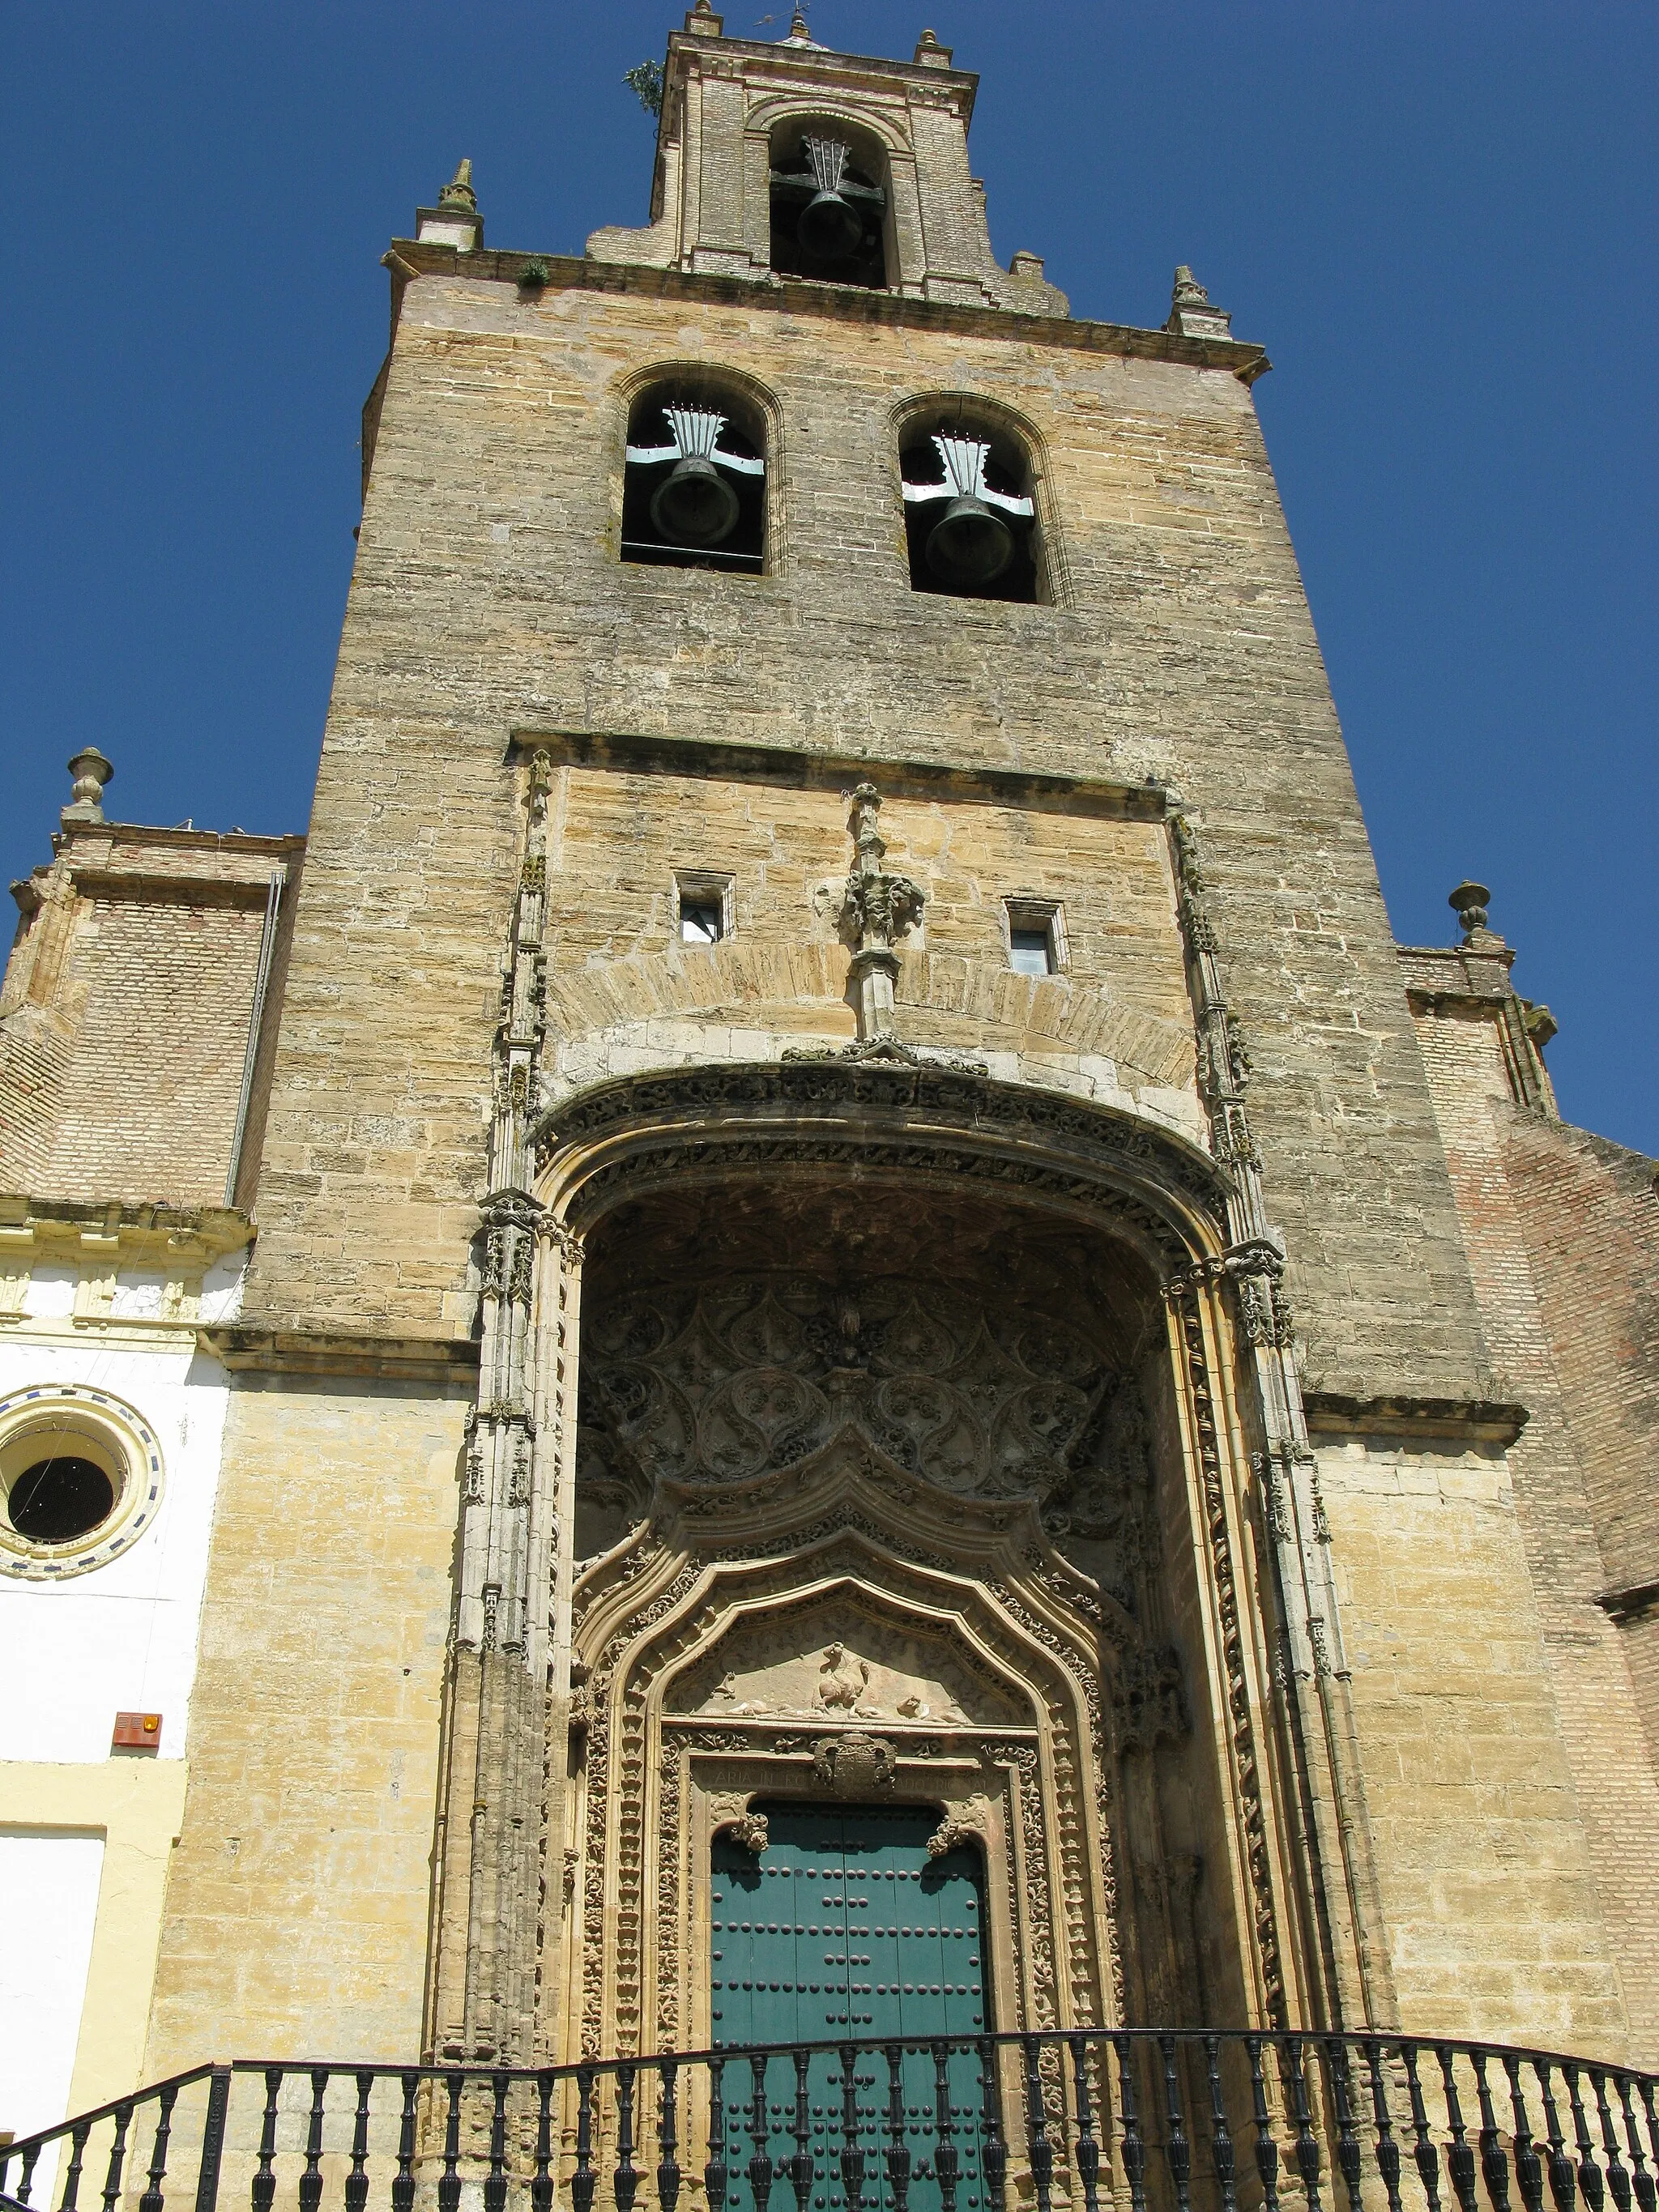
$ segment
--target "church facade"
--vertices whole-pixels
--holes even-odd
[[[581,259],[489,249],[467,168],[389,253],[393,337],[364,414],[364,514],[310,825],[304,840],[125,826],[91,750],[23,909],[0,1006],[0,1626],[9,1656],[0,1836],[41,1960],[9,2023],[21,2132],[220,2054],[533,2064],[869,2030],[931,1971],[929,2033],[1155,2025],[1402,2029],[1659,2062],[1659,1322],[1654,1164],[1561,1122],[1542,1058],[1553,1024],[1516,993],[1480,886],[1458,887],[1455,945],[1395,945],[1250,390],[1268,363],[1184,270],[1159,331],[1075,320],[1033,253],[997,264],[967,146],[975,81],[929,33],[904,63],[730,37],[703,0],[670,40],[649,224],[597,233]],[[953,1878],[939,1960],[811,1990],[721,1903],[765,1874],[803,1910],[833,1849],[839,1881]]]

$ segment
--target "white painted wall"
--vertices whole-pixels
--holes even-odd
[[[68,1316],[75,1295],[72,1271],[40,1268],[26,1294],[24,1330],[0,1336],[0,1395],[22,1384],[91,1383],[125,1399],[151,1427],[161,1447],[166,1485],[160,1513],[139,1540],[106,1565],[55,1585],[0,1578],[0,1761],[105,1761],[117,1711],[160,1711],[164,1717],[159,1757],[182,1759],[228,1399],[226,1372],[184,1332],[149,1343],[118,1342],[94,1331],[71,1340],[50,1325]],[[203,1319],[228,1318],[240,1293],[241,1255],[210,1273],[203,1289]],[[159,1297],[162,1278],[131,1275],[121,1284],[136,1320]]]
[[[90,1961],[104,1850],[102,1836],[0,1827],[0,1899],[4,1899],[5,1936],[0,1945],[0,2126],[21,2136],[65,2118]],[[42,2166],[35,2175],[33,2201],[47,2203],[50,2178]]]

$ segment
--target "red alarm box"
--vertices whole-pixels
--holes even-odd
[[[115,1717],[112,1748],[136,1750],[155,1753],[159,1750],[162,1717],[160,1713],[120,1711]]]

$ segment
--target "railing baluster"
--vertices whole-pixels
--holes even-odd
[[[365,2212],[369,2186],[367,2168],[370,2102],[374,2077],[372,2072],[359,2070],[356,2075],[357,2099],[354,2117],[349,2170],[343,2187],[346,2212]]]
[[[325,2068],[311,2068],[312,2100],[309,2112],[304,2167],[296,2189],[300,2212],[318,2212],[323,2188],[320,2162],[323,2143],[325,2096],[330,2071]],[[445,2207],[445,2212],[454,2212],[454,2207]]]
[[[1629,2172],[1622,2162],[1607,2100],[1606,2072],[1599,2068],[1591,2069],[1590,2078],[1595,2094],[1603,2147],[1607,2160],[1607,2179],[1618,2212],[1631,2212],[1632,2190]]]
[[[675,2212],[682,2183],[682,2172],[678,2161],[677,2061],[666,2057],[660,2066],[658,2128],[659,2158],[656,2172],[659,2212]]]
[[[788,2161],[788,2178],[797,2202],[798,2212],[808,2212],[813,2182],[813,2164],[811,2145],[811,2122],[808,2086],[809,2055],[802,2049],[793,2053],[796,2078],[793,2125],[793,2129],[795,2148]]]
[[[1070,2039],[1078,2129],[1075,2157],[1085,2198],[1085,2212],[1097,2212],[1100,2151],[1096,2135],[1087,2076],[1087,2038],[1075,2033]],[[945,2077],[945,2059],[940,2045],[939,2062],[941,2082]],[[944,2212],[953,2212],[954,2195]]]
[[[704,2170],[704,2187],[711,2212],[723,2212],[729,2181],[729,2172],[725,2156],[726,2116],[723,2098],[724,2061],[718,2057],[710,2060],[710,2106],[708,2136],[708,2154]]]
[[[635,2093],[637,2068],[631,2063],[618,2066],[616,2075],[617,2116],[617,2165],[612,2185],[616,2212],[631,2212],[638,2187],[639,2173],[633,2162]],[[503,2209],[487,2205],[485,2212],[503,2212]]]
[[[460,2118],[464,2077],[459,2070],[449,2069],[444,2076],[447,2097],[442,2166],[436,2192],[440,2212],[459,2212],[461,2185],[459,2171]]]
[[[1297,2129],[1295,2154],[1306,2198],[1308,2212],[1322,2212],[1319,2186],[1321,2165],[1319,2144],[1312,2129],[1304,2069],[1302,2039],[1292,2035],[1285,2039],[1284,2046],[1293,2099],[1293,2116]]]
[[[1605,2193],[1604,2179],[1595,2159],[1594,2144],[1589,2130],[1580,2090],[1580,2069],[1571,2063],[1562,2069],[1568,2089],[1578,2156],[1578,2185],[1590,2212],[1602,2212]]]
[[[1400,2047],[1407,2075],[1414,2141],[1413,2156],[1430,2212],[1439,2212],[1439,2157],[1433,2140],[1418,2072],[1418,2052],[1416,2045],[1403,2041]]]
[[[1179,2089],[1175,2039],[1168,2034],[1159,2038],[1167,2130],[1165,2157],[1174,2187],[1179,2212],[1190,2212],[1191,2149],[1186,2133]]]
[[[1212,2034],[1204,2038],[1212,2130],[1212,2162],[1223,2212],[1237,2212],[1235,2168],[1236,2154],[1225,2106],[1219,2058],[1219,2039]],[[1091,2203],[1086,2212],[1095,2212]]]
[[[1541,2164],[1533,2141],[1520,2075],[1521,2059],[1517,2054],[1505,2053],[1502,2060],[1509,2080],[1512,2118],[1516,2177],[1526,2212],[1543,2212],[1543,2175]]]
[[[577,2069],[578,2100],[576,2164],[569,2185],[574,2212],[591,2212],[597,2179],[592,2165],[594,2071],[592,2065],[584,2063]]]
[[[1384,2185],[1389,2212],[1402,2212],[1399,2188],[1401,2158],[1399,2145],[1394,2133],[1382,2069],[1383,2056],[1381,2040],[1372,2039],[1366,2045],[1369,2079],[1372,2104],[1376,2164]]]
[[[1455,2080],[1455,2061],[1449,2045],[1437,2045],[1436,2054],[1442,2074],[1449,2128],[1453,2139],[1447,2154],[1448,2169],[1462,2212],[1479,2212],[1475,2185],[1475,2160],[1474,2150],[1466,2139],[1466,2129]]]
[[[1338,2126],[1337,2160],[1341,2171],[1350,2212],[1362,2212],[1362,2163],[1360,2144],[1355,2130],[1352,2080],[1346,2047],[1340,2036],[1326,2038],[1327,2059]]]
[[[1656,2168],[1659,2170],[1659,2113],[1656,2113],[1656,2086],[1653,2075],[1644,2075],[1640,2078],[1639,2094],[1647,2124],[1647,2133],[1650,2152],[1655,2160]]]
[[[274,2165],[277,2132],[279,2097],[285,2071],[279,2068],[264,2069],[265,2096],[256,2168],[251,2182],[252,2212],[270,2212],[276,2188]]]
[[[866,2167],[866,2156],[860,2142],[861,2125],[857,2100],[857,2049],[853,2044],[842,2046],[842,2139],[840,2159],[846,2202],[846,2212],[861,2212]]]
[[[1630,2075],[1620,2074],[1616,2081],[1625,2134],[1632,2156],[1632,2182],[1639,2212],[1655,2212],[1659,2198],[1653,2177],[1647,2170],[1644,2148],[1632,2101],[1632,2082]]]
[[[34,2142],[22,2154],[17,2195],[18,2201],[26,2205],[29,2203],[32,2192],[33,2179],[43,2146]]]
[[[490,2171],[483,2186],[484,2212],[506,2212],[507,2187],[506,2149],[507,2075],[498,2069],[491,2075],[492,2103],[489,2152]]]
[[[1000,2081],[997,2045],[988,2036],[980,2041],[982,2107],[982,2138],[981,2160],[990,2212],[1005,2212],[1008,2151],[1001,2119]],[[848,2212],[858,2212],[849,2203]]]
[[[211,2068],[198,2169],[195,2212],[215,2212],[220,2183],[223,2148],[227,2129],[232,2076],[230,2066],[220,2063]]]
[[[421,2076],[411,2071],[405,2071],[399,2076],[402,2098],[396,2172],[391,2185],[390,2196],[392,2212],[412,2212],[416,2190],[414,2165],[416,2136],[416,2105]]]
[[[128,2132],[131,2126],[134,2107],[131,2102],[125,2100],[117,2106],[113,2116],[114,2129],[105,2184],[101,2194],[106,2212],[112,2212],[119,2198]]]
[[[1480,2113],[1480,2148],[1481,2169],[1494,2212],[1509,2212],[1509,2173],[1487,2078],[1486,2053],[1478,2050],[1472,2054]]]
[[[76,2212],[84,2148],[90,2132],[90,2124],[82,2120],[74,2124],[70,2133],[71,2156],[65,2175],[58,2212]],[[0,2175],[3,2175],[3,2166],[0,2164]]]
[[[1279,2212],[1279,2150],[1273,2132],[1261,2061],[1262,2044],[1261,2037],[1251,2035],[1245,2039],[1251,2078],[1253,2117],[1255,2130],[1255,2159],[1261,2187],[1265,2212]],[[1143,2212],[1144,2198],[1133,2211]]]
[[[955,2212],[960,2161],[955,2141],[951,2103],[949,2045],[943,2041],[933,2045],[934,2069],[935,2130],[934,2172],[940,2191],[942,2212]],[[1090,2199],[1089,2212],[1093,2212],[1092,2195]]]
[[[164,2212],[164,2191],[173,2112],[179,2093],[175,2086],[161,2090],[158,2103],[158,2113],[146,2188],[139,2198],[139,2212]]]
[[[1558,2212],[1574,2212],[1577,2172],[1568,2154],[1551,2084],[1551,2069],[1548,2062],[1540,2058],[1537,2064],[1550,2149],[1549,2174],[1552,2195]]]
[[[552,2171],[552,2102],[554,2076],[550,2069],[543,2069],[536,2076],[537,2107],[534,2168],[529,2193],[532,2212],[551,2212],[555,2191]]]
[[[889,2071],[888,2128],[889,2147],[885,2154],[889,2180],[893,2197],[894,2212],[906,2212],[911,2171],[911,2155],[904,2138],[904,2115],[902,2078],[902,2046],[891,2043],[884,2048]],[[1046,2200],[1040,2199],[1042,2212],[1047,2212]]]
[[[750,2062],[752,2084],[750,2129],[751,2138],[751,2154],[747,2168],[752,2191],[754,2212],[766,2212],[775,2170],[768,2148],[769,2129],[765,2092],[766,2057],[751,2057]]]
[[[1036,2194],[1037,2212],[1051,2212],[1051,2200],[1054,2150],[1047,2137],[1043,2089],[1040,2069],[1040,2045],[1034,2035],[1023,2038],[1029,2164]]]
[[[1146,2146],[1138,2110],[1133,2075],[1133,2043],[1127,2035],[1118,2035],[1112,2038],[1118,2059],[1121,2115],[1124,2136],[1121,2154],[1130,2193],[1131,2212],[1146,2212]],[[1268,2199],[1267,2212],[1277,2212],[1276,2203]]]

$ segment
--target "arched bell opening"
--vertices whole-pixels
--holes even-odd
[[[763,410],[738,386],[688,370],[653,382],[635,396],[629,409],[624,469],[621,550],[624,562],[659,566],[696,567],[754,575],[765,570],[767,549],[767,434]]]
[[[1030,453],[1020,435],[1002,417],[962,399],[922,405],[909,416],[901,428],[899,457],[911,584],[915,591],[951,596],[1030,604],[1052,599],[1045,571]]]
[[[889,283],[890,193],[884,151],[873,135],[841,119],[791,118],[775,125],[769,141],[770,261],[777,275],[872,289],[886,289]]]
[[[832,1175],[805,1164],[673,1183],[619,1200],[585,1233],[574,1527],[579,1651],[585,1668],[627,1648],[632,1604],[655,1619],[669,1590],[694,1606],[691,1540],[703,1572],[769,1577],[750,1616],[770,1639],[763,1665],[735,1630],[713,1631],[701,1674],[674,1640],[677,1613],[651,1627],[674,1653],[664,1728],[717,1726],[721,1759],[691,1747],[675,1792],[684,1812],[705,1756],[709,1791],[811,1796],[813,1744],[850,1731],[890,1743],[900,1791],[921,1787],[907,1747],[916,1735],[990,1771],[989,1741],[1026,1745],[1027,1777],[970,1787],[999,1809],[981,1825],[994,1893],[1041,1844],[1103,1964],[1061,1982],[1060,2024],[1094,2016],[1147,2022],[1249,2017],[1258,2012],[1232,1869],[1246,1847],[1227,1826],[1224,1713],[1213,1709],[1205,1656],[1202,1537],[1193,1519],[1181,1372],[1156,1265],[1141,1237],[946,1182]],[[975,1705],[962,1685],[966,1649],[1010,1636],[1030,1713]],[[948,1657],[921,1662],[945,1583],[996,1626],[938,1632]],[[1061,1863],[1066,1790],[1094,1809],[1080,1876]],[[1016,1894],[1007,1906],[1011,1959],[1040,1943]],[[615,1656],[605,1695],[648,1711]],[[738,1757],[753,1735],[758,1766]]]

